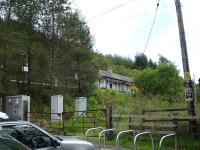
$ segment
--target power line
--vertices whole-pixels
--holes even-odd
[[[156,9],[153,21],[152,26],[151,26],[149,34],[147,40],[143,53],[145,53],[147,47],[152,33],[155,22],[157,15],[158,9],[160,2],[160,0],[158,0],[156,7]]]
[[[93,17],[89,19],[88,18],[88,22],[89,22],[104,15],[113,11],[116,9],[117,9],[124,6],[133,1],[134,0],[130,0],[126,2],[118,5],[108,10]],[[160,5],[160,1],[162,0],[158,0],[156,7],[156,9],[154,17],[150,30],[147,40],[143,53],[145,53],[147,47],[152,33],[153,29],[156,19],[159,5]]]
[[[88,22],[100,17],[115,10],[116,9],[117,9],[124,6],[133,1],[134,0],[130,0],[126,2],[118,5],[110,9],[95,16],[89,19]]]

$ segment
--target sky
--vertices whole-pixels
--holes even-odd
[[[86,21],[94,38],[95,43],[94,50],[104,54],[118,55],[130,58],[134,60],[136,54],[143,53],[150,59],[157,62],[160,55],[164,56],[175,64],[180,72],[180,75],[183,76],[182,61],[180,43],[177,20],[175,5],[174,0],[160,0],[160,4],[157,13],[157,15],[150,39],[146,49],[145,48],[155,14],[158,0],[74,0],[73,7],[80,9],[81,13],[85,18]],[[183,19],[185,31],[190,71],[191,78],[195,78],[196,83],[200,77],[200,28],[200,20],[198,15],[200,14],[200,0],[180,0],[182,7]],[[113,10],[112,9],[120,5],[124,5]]]

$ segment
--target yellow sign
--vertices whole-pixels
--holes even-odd
[[[136,85],[132,85],[131,87],[131,91],[134,92],[138,92],[139,89],[138,88]]]
[[[185,81],[190,80],[191,80],[190,73],[189,72],[185,72],[184,75],[184,80],[187,80]]]

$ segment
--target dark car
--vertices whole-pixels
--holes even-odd
[[[25,121],[10,121],[6,119],[7,120],[0,120],[0,130],[6,133],[17,140],[18,141],[22,143],[31,149],[51,150],[93,150],[95,149],[93,144],[89,142],[76,138],[72,137],[60,136],[56,136],[52,135],[39,127],[29,122]]]

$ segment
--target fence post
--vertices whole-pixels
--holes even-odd
[[[129,115],[128,119],[128,123],[129,129],[132,129],[132,124],[131,126],[132,121],[132,117]]]
[[[143,108],[142,113],[142,115],[144,116],[146,112]],[[145,118],[143,117],[142,119],[142,123],[145,123]]]
[[[106,123],[107,121],[106,126],[107,129],[112,129],[113,128],[112,119],[112,107],[111,102],[106,109]],[[113,135],[112,131],[108,131],[110,132],[106,133],[106,137],[109,139],[111,139],[112,135]]]
[[[94,126],[93,126],[95,129],[96,125],[96,113],[94,111],[94,115],[93,122]]]
[[[107,123],[106,127],[107,129],[111,129],[113,127],[112,124],[112,108],[111,103],[106,109],[106,121]]]
[[[174,118],[175,117],[173,120],[173,124],[175,125],[174,130],[176,134],[175,136],[177,141],[176,146],[179,147],[179,143],[178,130],[178,120],[176,118],[178,115],[177,113],[173,113]]]
[[[52,118],[51,117],[52,113],[50,111],[49,116],[50,128],[52,128]]]
[[[65,123],[64,117],[65,119],[64,114],[64,112],[62,112],[62,133],[64,136],[64,121]]]

